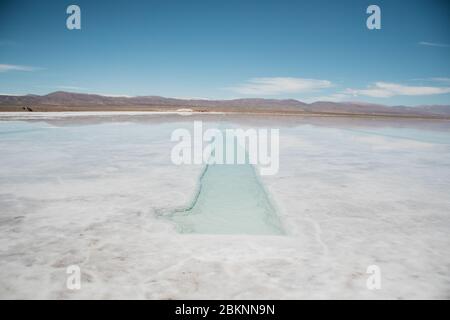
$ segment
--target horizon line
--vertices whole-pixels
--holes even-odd
[[[450,104],[421,104],[417,105],[395,104],[391,104],[376,103],[359,100],[338,101],[328,100],[316,100],[312,102],[307,102],[294,98],[273,98],[251,97],[246,98],[244,97],[239,97],[226,99],[206,98],[189,98],[154,95],[137,95],[133,96],[129,95],[124,95],[78,92],[61,90],[57,90],[44,94],[38,94],[30,93],[24,94],[4,93],[0,93],[0,97],[3,96],[19,97],[34,96],[43,97],[58,93],[63,93],[81,95],[86,95],[99,96],[109,98],[123,98],[127,99],[140,98],[156,98],[171,99],[183,101],[220,101],[251,100],[261,100],[290,101],[288,100],[294,101],[308,105],[311,105],[315,103],[324,103],[347,104],[360,104],[393,107],[409,107],[440,106],[450,107]]]

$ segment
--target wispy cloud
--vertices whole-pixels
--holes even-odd
[[[429,77],[427,78],[415,78],[410,80],[413,81],[420,81],[435,82],[439,82],[443,83],[450,82],[450,78],[446,77]]]
[[[450,84],[450,78],[444,77],[435,77],[427,79],[430,81],[437,82],[441,83]]]
[[[249,95],[276,95],[288,93],[309,92],[330,87],[334,84],[327,80],[323,80],[302,78],[282,77],[264,77],[260,78],[253,78],[244,83],[237,86],[226,88],[240,94]]]
[[[431,42],[422,41],[417,44],[424,46],[439,47],[446,48],[450,48],[450,44],[441,43],[437,43]]]
[[[381,82],[377,82],[364,89],[346,89],[345,92],[346,93],[353,96],[366,96],[378,98],[387,98],[395,96],[413,96],[432,95],[450,93],[450,87],[424,86],[412,86],[393,83]]]
[[[4,72],[15,71],[28,71],[26,72],[34,71],[42,69],[40,68],[28,66],[19,65],[5,64],[0,64],[0,73]]]
[[[442,84],[447,84],[447,86],[413,86],[395,83],[381,82],[376,82],[362,89],[347,88],[338,92],[323,96],[312,97],[305,99],[305,102],[324,101],[340,102],[345,101],[350,101],[356,99],[354,98],[363,96],[375,98],[390,98],[396,96],[419,96],[434,95],[450,93],[450,87],[448,86],[450,79],[448,78],[427,78],[428,81],[440,82]],[[419,80],[425,80],[424,78]]]

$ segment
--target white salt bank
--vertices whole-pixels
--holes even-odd
[[[436,121],[377,120],[287,117],[272,118],[217,115],[135,115],[123,113],[119,115],[98,116],[0,117],[0,299],[29,298],[76,299],[82,298],[207,299],[284,299],[325,298],[361,299],[450,298],[450,257],[448,249],[450,245],[450,132],[448,123]],[[194,118],[210,126],[280,128],[280,165],[278,175],[258,176],[250,165],[237,168],[213,167],[201,180],[203,165],[173,165],[170,159],[171,131],[181,127],[191,128]],[[81,290],[67,290],[67,270],[69,265],[78,265],[81,271]],[[372,291],[367,288],[367,267],[377,265],[381,272],[381,289]],[[160,214],[178,212],[170,218]],[[237,214],[246,207],[244,215]],[[199,180],[203,186],[199,193]]]

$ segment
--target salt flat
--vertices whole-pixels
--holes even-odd
[[[424,121],[282,117],[254,117],[218,115],[198,115],[187,117],[172,115],[137,115],[121,113],[101,117],[97,115],[29,118],[0,116],[0,298],[28,298],[77,299],[81,298],[214,299],[251,299],[358,298],[367,299],[450,298],[450,237],[450,129],[448,122]],[[193,119],[202,119],[208,126],[280,128],[280,169],[277,175],[259,177],[285,230],[286,235],[212,234],[184,234],[177,232],[176,224],[159,213],[189,205],[195,193],[203,165],[173,165],[170,160],[170,132],[179,127],[191,128]],[[66,288],[66,266],[78,264],[82,272],[82,288],[75,292]],[[381,290],[367,290],[368,265],[379,265],[382,276]]]

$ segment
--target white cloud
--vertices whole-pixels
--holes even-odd
[[[304,102],[324,101],[341,102],[350,101],[359,96],[365,96],[375,98],[389,98],[395,96],[417,96],[432,95],[450,93],[450,87],[440,86],[411,86],[394,83],[382,82],[375,82],[375,83],[363,89],[358,89],[348,88],[339,92],[338,92],[324,96],[318,96],[305,99]],[[450,80],[449,78],[428,78],[427,81],[439,82],[443,84],[448,84]],[[424,78],[419,80],[425,80]]]
[[[448,48],[450,47],[450,44],[441,43],[437,43],[431,42],[422,41],[417,44],[425,46],[439,47]]]
[[[303,78],[281,77],[264,77],[260,78],[253,78],[244,83],[235,87],[227,88],[238,93],[246,95],[275,95],[287,93],[308,92],[331,87],[332,83],[327,80],[309,79]]]
[[[444,84],[450,84],[450,78],[446,77],[430,77],[428,78],[415,78],[410,80],[413,81],[417,81],[428,82],[432,82]]]
[[[28,66],[18,65],[4,64],[0,64],[0,74],[1,72],[16,71],[33,71],[41,69],[39,68]]]
[[[430,81],[439,82],[443,83],[450,84],[450,78],[444,77],[434,77],[429,79]]]
[[[395,96],[409,96],[432,95],[450,93],[450,87],[421,86],[409,86],[400,84],[383,82],[376,82],[375,84],[368,87],[364,89],[347,89],[343,92],[354,96],[358,96],[360,95],[378,98],[387,98]]]

